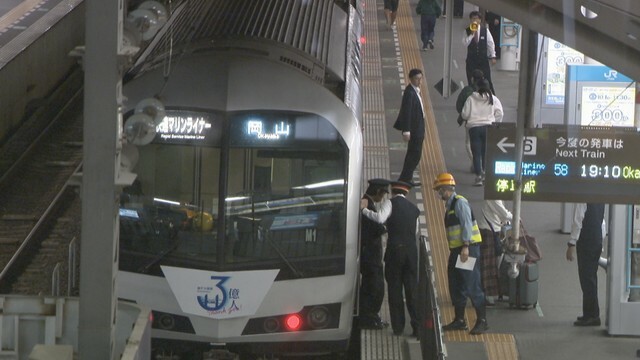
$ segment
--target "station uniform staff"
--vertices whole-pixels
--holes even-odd
[[[483,73],[490,86],[492,93],[495,94],[493,83],[492,84],[490,61],[492,66],[496,63],[495,44],[493,37],[486,27],[481,22],[481,17],[479,11],[471,11],[469,17],[471,24],[465,29],[465,33],[463,37],[463,42],[467,48],[466,67],[466,73],[469,85],[472,83],[472,72],[479,68]]]
[[[482,290],[479,262],[477,260],[472,270],[461,269],[456,267],[458,256],[463,263],[469,261],[469,256],[479,259],[481,238],[478,226],[467,200],[455,192],[455,180],[450,173],[440,173],[434,182],[433,189],[437,191],[440,198],[445,201],[445,216],[444,220],[450,252],[447,270],[450,296],[455,310],[455,317],[453,321],[443,327],[443,331],[458,330],[466,330],[465,309],[468,296],[476,311],[477,319],[476,323],[470,334],[475,335],[485,333],[488,329],[486,317],[486,311],[485,296]]]
[[[382,321],[379,315],[384,296],[384,282],[382,256],[383,252],[382,237],[386,232],[385,222],[391,212],[391,201],[385,196],[388,192],[389,181],[384,179],[370,179],[368,187],[361,201],[361,250],[360,265],[361,281],[359,297],[359,327],[366,329],[381,329],[389,325]]]
[[[602,251],[603,238],[606,233],[606,226],[604,220],[605,204],[589,204],[581,203],[575,205],[571,236],[566,253],[567,260],[572,261],[574,247],[576,248],[577,256],[579,278],[581,287],[583,294],[583,315],[578,317],[574,324],[576,326],[601,326],[598,298],[597,279],[598,262]]]
[[[418,219],[420,212],[416,205],[405,197],[413,185],[400,181],[391,182],[392,194],[393,196],[391,200],[392,208],[391,214],[387,220],[388,240],[384,258],[385,264],[385,277],[387,282],[388,296],[391,324],[394,335],[403,335],[405,324],[405,316],[404,307],[406,301],[406,307],[409,314],[414,337],[418,335],[418,322],[414,304],[414,290],[417,284],[417,273],[418,251],[417,243],[418,233]]]

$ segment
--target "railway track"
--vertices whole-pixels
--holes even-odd
[[[81,207],[78,187],[70,181],[82,162],[82,138],[83,134],[82,103],[82,74],[76,70],[67,79],[33,114],[30,120],[25,123],[0,150],[0,208],[0,292],[25,295],[54,294],[60,289],[72,289],[75,285],[66,283],[69,265],[70,244],[74,238],[79,240]],[[54,270],[60,280],[52,285]]]

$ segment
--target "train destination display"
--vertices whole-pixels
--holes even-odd
[[[634,128],[591,127],[577,126],[551,126],[526,130],[523,142],[524,153],[522,161],[522,201],[577,202],[594,202],[627,204],[640,203],[640,133]],[[515,127],[511,124],[500,124],[489,128],[487,141],[485,198],[511,200],[515,189],[516,160],[515,155]]]

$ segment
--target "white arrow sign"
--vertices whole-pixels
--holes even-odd
[[[515,144],[513,143],[506,143],[507,137],[503,137],[497,144],[498,148],[504,153],[507,153],[506,147],[515,147]]]
[[[537,136],[526,136],[523,140],[523,155],[536,155],[537,149]],[[507,148],[511,148],[515,147],[515,143],[510,143],[506,142],[508,138],[504,136],[496,145],[503,153],[507,153]]]

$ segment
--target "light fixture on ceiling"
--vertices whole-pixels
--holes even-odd
[[[594,19],[599,16],[598,15],[596,12],[586,7],[581,5],[580,8],[581,14],[587,19]]]

